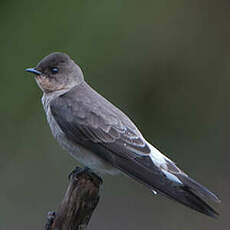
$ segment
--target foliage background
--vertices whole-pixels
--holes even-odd
[[[217,209],[221,212],[220,219],[216,221],[192,211],[160,196],[154,196],[140,185],[123,176],[111,177],[106,175],[101,201],[90,223],[90,229],[133,229],[167,229],[171,230],[188,229],[226,229],[229,224],[230,201],[229,170],[229,131],[230,95],[229,91],[230,77],[230,13],[230,2],[226,0],[212,1],[158,0],[154,1],[122,0],[35,1],[21,0],[22,1],[1,0],[0,5],[0,117],[0,179],[1,183],[0,196],[0,229],[42,229],[45,222],[47,212],[56,208],[64,193],[67,182],[67,175],[77,163],[59,147],[53,138],[48,127],[40,101],[41,93],[30,74],[24,72],[24,68],[35,66],[41,58],[53,51],[65,51],[82,67],[86,79],[94,88],[113,102],[130,116],[149,140],[170,157],[176,161],[186,172],[218,194],[223,201]]]

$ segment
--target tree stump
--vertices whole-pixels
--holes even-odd
[[[77,167],[69,176],[69,184],[66,191],[64,198],[57,211],[58,212],[48,212],[48,219],[44,229],[48,230],[82,230],[86,228],[93,213],[99,201],[100,196],[99,195],[100,186],[102,183],[102,179],[88,169],[82,169]]]

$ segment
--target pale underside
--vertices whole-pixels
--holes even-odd
[[[65,149],[79,162],[97,172],[104,173],[115,174],[120,171],[124,173],[150,188],[153,191],[157,191],[186,205],[198,211],[211,216],[218,214],[198,196],[209,198],[214,201],[218,202],[219,200],[216,196],[204,187],[189,177],[175,165],[175,163],[168,158],[153,146],[145,140],[141,133],[127,116],[105,99],[94,91],[85,83],[68,91],[59,91],[43,95],[42,101],[52,133],[59,143]]]
[[[88,167],[92,169],[101,174],[109,174],[113,175],[121,172],[119,169],[115,168],[107,162],[99,157],[95,153],[80,145],[77,145],[67,138],[56,121],[51,113],[50,107],[50,103],[52,99],[56,98],[58,94],[62,94],[64,92],[60,92],[57,94],[49,95],[48,98],[45,93],[42,98],[42,103],[45,110],[48,122],[51,129],[52,133],[57,140],[60,145],[68,152],[80,163],[84,166]],[[141,137],[144,143],[149,147],[151,151],[149,156],[155,165],[163,170],[166,176],[170,179],[178,183],[182,183],[179,179],[168,171],[169,170],[167,166],[168,163],[171,163],[175,171],[182,173],[182,172],[172,161],[162,154],[153,146],[149,143],[142,137]],[[126,147],[133,153],[138,155],[142,155],[142,153],[134,148],[133,148],[128,145]]]

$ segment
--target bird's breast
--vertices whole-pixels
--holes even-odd
[[[42,102],[44,109],[46,113],[47,120],[53,135],[60,145],[74,157],[77,161],[83,165],[88,167],[100,173],[116,174],[120,172],[120,171],[114,168],[106,162],[97,156],[97,154],[92,152],[85,148],[81,146],[74,143],[67,138],[65,134],[61,129],[51,112],[50,107],[50,102],[51,100],[45,96],[42,97]]]

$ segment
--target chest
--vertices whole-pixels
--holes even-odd
[[[52,133],[55,138],[62,147],[71,153],[78,151],[79,151],[78,147],[72,143],[68,140],[58,124],[55,119],[51,112],[50,103],[53,98],[49,98],[45,96],[42,97],[42,102],[46,115],[46,117]]]
[[[48,98],[44,96],[42,98],[42,102],[46,115],[48,123],[50,127],[52,133],[55,138],[62,147],[73,156],[76,160],[82,164],[95,170],[104,173],[115,174],[119,172],[106,163],[96,155],[96,154],[89,151],[85,148],[81,146],[75,144],[68,140],[53,116],[50,107],[50,103],[53,98]]]

